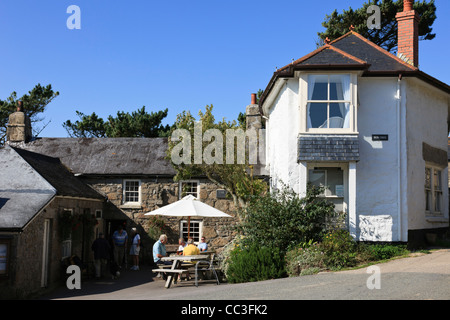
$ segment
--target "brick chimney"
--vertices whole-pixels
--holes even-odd
[[[403,12],[397,13],[396,18],[398,22],[398,47],[397,56],[408,63],[418,68],[419,62],[419,23],[420,19],[418,14],[413,8],[414,0],[404,0],[404,7]]]
[[[25,142],[25,143],[30,141],[32,137],[31,124],[29,117],[25,113],[23,107],[23,102],[18,100],[17,111],[12,113],[9,117],[7,128],[7,141],[10,143],[18,143]]]

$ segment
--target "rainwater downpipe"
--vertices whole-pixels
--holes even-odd
[[[402,205],[402,195],[401,190],[402,192],[401,181],[401,135],[401,109],[402,103],[401,88],[402,74],[399,74],[397,85],[397,119],[398,123],[397,124],[397,150],[398,154],[397,158],[398,176],[398,211],[398,241],[402,241],[402,209],[401,211]]]

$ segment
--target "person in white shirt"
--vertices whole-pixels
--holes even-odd
[[[207,243],[205,241],[205,237],[203,237],[202,236],[201,241],[198,246],[198,247],[200,250],[201,251],[207,251],[208,247]]]
[[[177,255],[183,255],[183,251],[186,246],[186,242],[183,238],[179,238],[179,246],[177,250]]]
[[[130,270],[139,270],[139,260],[140,244],[141,240],[136,228],[132,228],[132,234],[133,238],[130,251],[130,255],[132,256],[133,264],[133,265]]]

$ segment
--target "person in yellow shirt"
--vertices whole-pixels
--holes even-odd
[[[191,238],[189,238],[187,242],[187,246],[183,249],[183,254],[184,256],[193,255],[199,255],[200,253],[200,251],[198,247],[194,244],[194,240]]]
[[[194,243],[194,242],[193,238],[189,238],[186,246],[183,250],[183,255],[185,256],[194,255],[198,255],[200,254],[200,250],[199,249]],[[186,280],[190,279],[190,275],[187,271]],[[194,264],[194,263],[189,261],[185,261],[185,263],[191,263],[193,266]],[[180,279],[181,281],[181,276]]]

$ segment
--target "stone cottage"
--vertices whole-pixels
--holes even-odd
[[[105,224],[105,233],[109,235],[116,230],[118,224],[126,224],[128,231],[131,226],[139,226],[141,233],[145,235],[148,231],[148,216],[144,216],[145,213],[179,200],[183,195],[192,194],[204,202],[216,208],[232,215],[234,214],[234,203],[226,197],[225,193],[203,177],[194,178],[188,181],[174,182],[175,171],[170,163],[166,158],[166,153],[168,146],[167,138],[41,138],[22,145],[24,149],[59,158],[74,174],[107,198],[107,204],[108,208],[104,214]],[[201,236],[205,236],[210,247],[217,249],[221,248],[232,239],[232,232],[224,226],[234,222],[220,218],[210,218],[206,219],[191,219],[191,236],[198,242]],[[187,238],[187,218],[177,218],[165,218],[170,243],[177,244],[179,237]],[[146,251],[148,258],[151,253],[151,243],[147,242]]]
[[[58,159],[8,146],[0,149],[0,298],[23,298],[60,283],[64,271],[61,267],[63,261],[75,255],[81,259],[87,258],[90,253],[90,247],[93,236],[101,226],[96,218],[101,216],[106,199],[71,173],[67,169]]]

